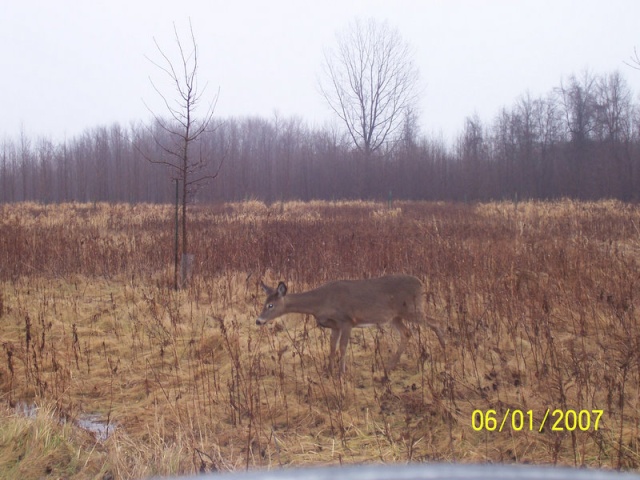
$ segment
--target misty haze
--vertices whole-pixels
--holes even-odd
[[[0,45],[4,72],[0,81],[0,478],[135,479],[248,471],[305,478],[315,466],[328,478],[411,472],[411,478],[463,478],[467,474],[617,478],[618,471],[640,472],[640,35],[640,1],[469,0],[404,2],[186,1],[37,2],[28,0],[4,5],[0,14]]]

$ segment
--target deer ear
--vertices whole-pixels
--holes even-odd
[[[267,295],[270,295],[274,293],[274,290],[266,285],[261,281],[260,284],[261,287]]]
[[[278,285],[277,290],[278,295],[282,297],[286,295],[287,291],[287,287],[285,283],[284,282],[280,282]]]

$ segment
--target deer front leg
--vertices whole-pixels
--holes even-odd
[[[335,361],[337,344],[341,337],[341,330],[338,328],[332,328],[331,331],[330,343],[329,364],[329,372],[333,372],[335,365]]]
[[[348,324],[344,324],[340,332],[340,362],[339,375],[345,374],[346,370],[346,352],[349,342],[352,326]]]

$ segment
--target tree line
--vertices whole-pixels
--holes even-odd
[[[417,117],[408,110],[396,141],[376,151],[363,154],[338,127],[310,127],[302,118],[254,117],[215,119],[191,148],[208,161],[201,175],[218,176],[192,193],[196,202],[237,201],[253,198],[270,202],[283,200],[392,199],[478,201],[497,199],[550,199],[568,197],[579,199],[616,198],[629,201],[638,200],[640,189],[640,109],[620,72],[597,75],[587,72],[572,76],[544,96],[521,95],[511,107],[503,107],[491,122],[472,116],[466,119],[459,135],[452,144],[420,133]],[[116,124],[90,128],[73,138],[58,142],[44,137],[33,138],[22,132],[17,138],[5,138],[0,145],[0,202],[34,201],[43,202],[171,202],[176,198],[171,169],[162,163],[167,154],[158,141],[166,134],[156,117],[151,123]]]

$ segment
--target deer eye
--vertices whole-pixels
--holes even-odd
[[[270,309],[271,309],[275,306],[272,304],[268,304],[267,308]]]

